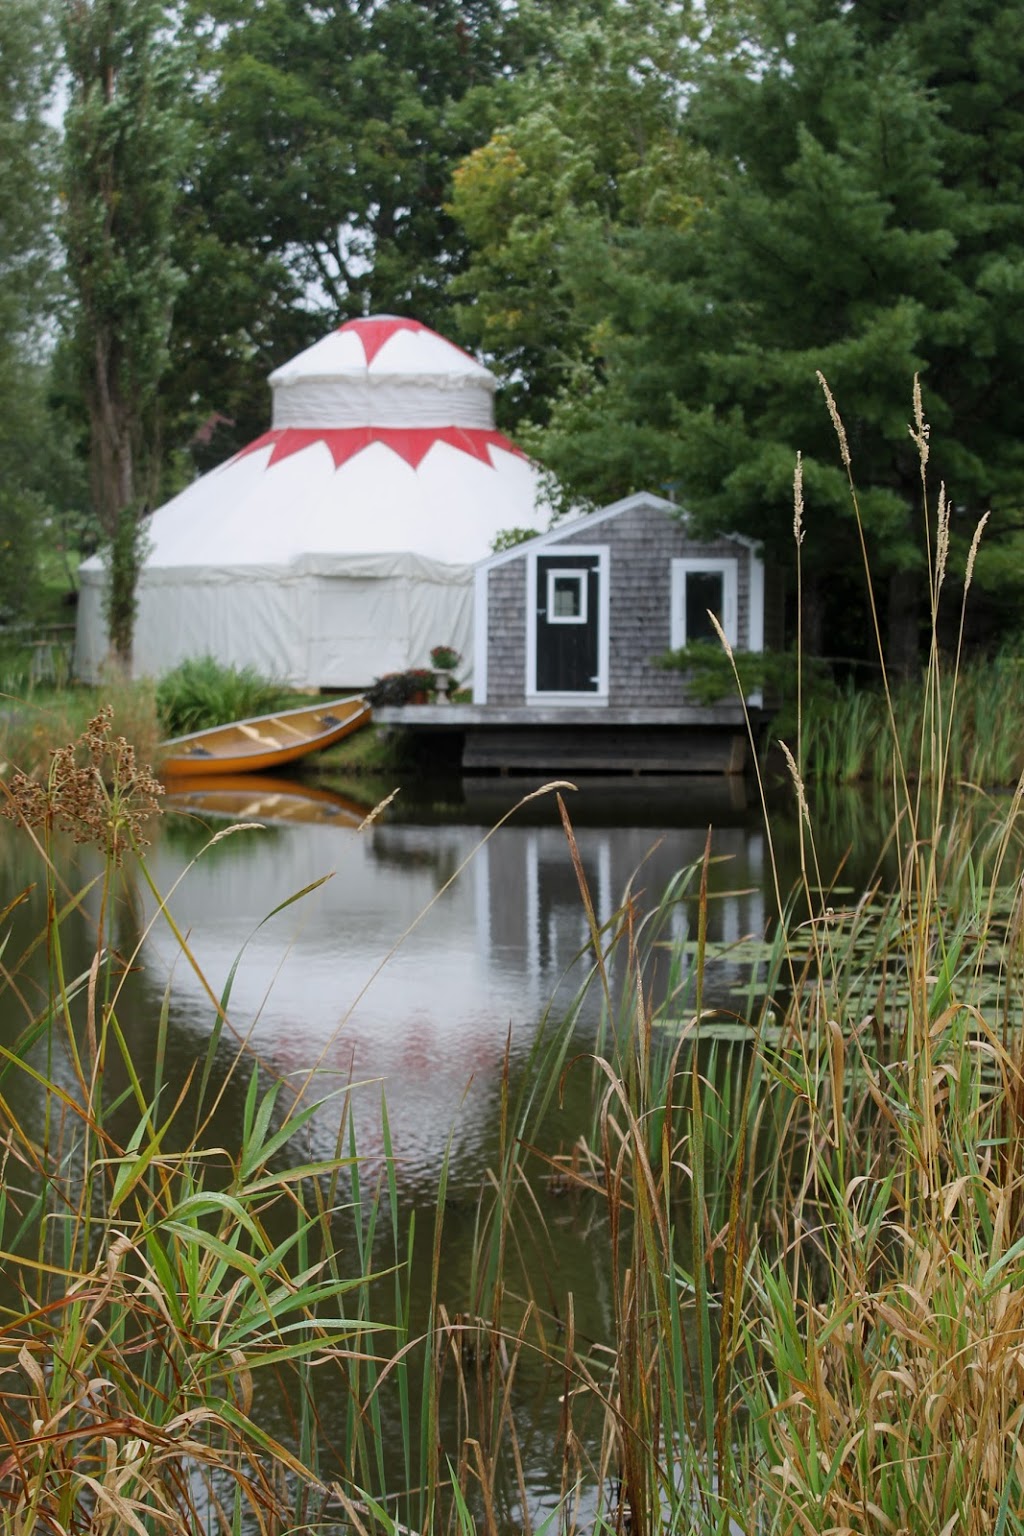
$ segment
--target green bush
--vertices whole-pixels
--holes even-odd
[[[795,651],[735,652],[731,656],[716,642],[704,640],[655,656],[655,663],[664,670],[682,672],[685,676],[688,697],[696,704],[709,705],[724,701],[735,701],[737,694],[737,675],[743,695],[763,690],[780,706],[794,700],[800,669]],[[804,657],[802,685],[819,690],[829,686],[830,672],[827,662]]]
[[[432,694],[437,687],[436,674],[432,669],[414,668],[399,672],[385,674],[376,679],[365,696],[373,707],[402,706],[413,701],[419,696]]]
[[[284,690],[279,683],[261,676],[252,668],[223,666],[210,655],[188,659],[163,677],[157,685],[156,700],[161,725],[166,735],[173,737],[277,709],[284,703]]]

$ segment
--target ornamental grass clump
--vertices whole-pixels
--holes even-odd
[[[173,737],[241,719],[272,712],[281,707],[285,699],[285,690],[280,682],[262,676],[252,667],[236,667],[219,663],[214,657],[207,655],[185,660],[159,680],[156,691],[156,706],[165,736]]]
[[[333,1496],[320,1462],[314,1379],[366,1354],[376,1332],[362,1301],[370,1270],[344,1268],[332,1224],[351,1203],[348,1156],[311,1159],[302,1148],[302,1132],[320,1104],[265,1072],[229,1023],[230,980],[219,996],[203,981],[210,1012],[209,1039],[179,1086],[167,1069],[169,994],[143,1022],[148,1048],[141,1053],[130,983],[146,935],[124,913],[135,910],[133,884],[149,885],[157,922],[171,925],[181,964],[200,974],[187,942],[174,926],[140,853],[141,832],[161,790],[101,710],[80,740],[55,751],[44,782],[14,776],[4,812],[33,838],[46,891],[46,929],[17,956],[7,934],[0,986],[6,1015],[0,1054],[0,1529],[12,1536],[49,1532],[194,1536],[198,1532],[279,1532],[314,1525]],[[69,884],[67,837],[98,849],[99,869],[78,888]],[[69,969],[68,924],[94,923],[92,960],[81,975]],[[241,1099],[237,1136],[224,1146],[211,1130],[218,1105],[229,1092]],[[272,1431],[268,1404],[295,1403],[286,1433]],[[350,1217],[357,1226],[373,1220],[368,1201]],[[30,961],[45,954],[42,985]],[[9,1104],[32,1105],[31,1114],[13,1115]]]
[[[650,970],[665,912],[643,920],[631,897],[611,922],[600,925],[566,826],[590,930],[591,982],[604,999],[605,1035],[584,1059],[573,1053],[572,1026],[550,1035],[516,1100],[503,1100],[502,1154],[483,1213],[473,1295],[474,1356],[506,1360],[499,1393],[533,1350],[549,1359],[560,1383],[561,1527],[681,1536],[891,1532],[893,1536],[983,1536],[1024,1531],[1024,869],[1021,815],[1024,783],[1003,803],[951,784],[963,679],[932,644],[911,758],[898,727],[899,699],[879,654],[891,743],[889,846],[896,875],[846,895],[821,866],[805,781],[806,725],[800,710],[788,755],[800,828],[801,888],[776,894],[776,931],[745,1014],[706,1006],[708,859],[683,879],[698,914],[683,988],[659,1003]],[[576,1303],[517,1254],[538,1221],[536,1160],[602,1236],[599,1281],[607,1322],[599,1337],[580,1336]],[[553,1158],[542,1152],[544,1122],[572,1074],[591,1071],[596,1118],[589,1138]],[[465,1436],[516,1468],[522,1454],[515,1427],[494,1395],[466,1419]],[[926,531],[934,632],[943,593],[948,552],[942,499]],[[852,459],[836,406],[828,396],[859,525]],[[912,432],[926,467],[928,434],[917,394]],[[797,561],[814,509],[803,507],[798,479]],[[552,1257],[565,1236],[545,1233]]]
[[[911,748],[900,727],[901,693],[890,686],[880,645],[893,791],[891,834],[899,875],[893,889],[876,893],[871,958],[857,938],[865,907],[828,901],[802,787],[803,744],[798,737],[790,761],[803,828],[804,935],[789,934],[790,990],[782,1030],[774,1041],[761,1030],[757,1053],[771,1086],[749,1122],[758,1175],[734,1200],[733,1241],[745,1252],[728,1348],[719,1359],[730,1371],[755,1520],[744,1528],[810,1532],[862,1531],[987,1533],[1024,1530],[1024,1465],[1018,1453],[1024,1414],[1024,1050],[1020,999],[1021,785],[1004,806],[965,796],[951,783],[964,690],[957,655],[948,669],[936,640],[948,555],[948,505],[942,493],[925,527],[933,636]],[[912,434],[926,494],[928,430],[916,389]],[[861,528],[850,451],[844,451],[854,515]],[[966,599],[983,518],[964,573]],[[878,633],[867,547],[864,573]],[[827,400],[845,445],[837,409]]]

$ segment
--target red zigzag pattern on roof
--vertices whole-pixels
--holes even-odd
[[[427,331],[427,327],[418,321],[397,317],[381,317],[349,321],[337,328],[340,334],[355,332],[362,344],[367,366],[371,364],[383,345],[396,333],[403,330],[418,332]]]
[[[331,453],[336,468],[340,468],[353,457],[377,442],[394,452],[412,468],[417,469],[431,448],[438,443],[443,443],[493,468],[492,447],[522,458],[527,456],[501,433],[493,430],[455,427],[400,428],[368,426],[336,429],[282,428],[269,431],[239,451],[236,460],[267,447],[272,449],[266,467],[270,467],[315,444],[323,443]]]
[[[475,362],[471,355],[445,337],[431,330],[421,322],[403,317],[382,316],[348,321],[338,327],[337,334],[356,334],[362,346],[367,366],[372,364],[378,353],[390,338],[400,332],[425,333],[460,357]]]

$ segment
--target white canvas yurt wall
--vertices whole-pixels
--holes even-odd
[[[490,553],[494,534],[509,527],[543,528],[547,522],[534,467],[493,425],[494,377],[471,357],[414,320],[380,317],[348,322],[272,374],[272,429],[158,510],[148,520],[148,549],[139,585],[133,663],[135,676],[158,676],[185,658],[210,653],[226,664],[249,665],[298,687],[361,687],[385,672],[428,663],[431,646],[451,643],[472,663],[472,564]],[[98,681],[109,650],[103,608],[105,573],[101,556],[82,564],[76,647],[76,673],[88,681]]]

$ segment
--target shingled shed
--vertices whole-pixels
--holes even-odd
[[[715,613],[734,650],[761,652],[765,643],[765,570],[756,542],[736,535],[695,540],[677,506],[658,497],[640,493],[532,539],[481,563],[476,573],[476,669],[474,702],[508,706],[528,704],[606,707],[679,706],[687,704],[686,677],[657,666],[658,655],[700,639],[716,639],[707,611]]]
[[[272,429],[154,513],[147,524],[148,546],[139,584],[132,672],[156,677],[188,657],[211,654],[224,664],[251,665],[294,686],[361,687],[382,673],[426,664],[432,645],[451,645],[472,660],[473,565],[490,552],[496,533],[515,527],[540,529],[548,522],[534,466],[494,425],[494,375],[466,353],[415,320],[382,316],[348,322],[271,374]],[[85,680],[97,681],[109,650],[103,607],[106,573],[101,556],[82,563],[75,669]]]
[[[711,705],[693,699],[686,674],[657,665],[663,653],[703,639],[721,645],[708,613],[714,614],[734,652],[759,652],[781,644],[783,611],[781,584],[765,568],[758,543],[740,535],[695,536],[681,508],[652,494],[638,494],[565,523],[480,562],[475,575],[475,665],[472,703],[383,708],[374,712],[380,722],[416,733],[459,737],[464,769],[506,772],[740,773],[748,761],[749,734],[761,730],[763,701],[757,692],[742,700],[732,694]]]
[[[476,572],[474,721],[466,720],[465,766],[587,766],[673,770],[738,769],[744,760],[746,731],[739,699],[701,707],[688,696],[686,675],[657,666],[658,656],[703,638],[719,643],[707,612],[715,613],[733,650],[760,652],[765,648],[766,632],[782,620],[777,591],[767,587],[759,545],[737,534],[696,539],[679,507],[657,496],[640,493],[557,527],[482,562]]]

